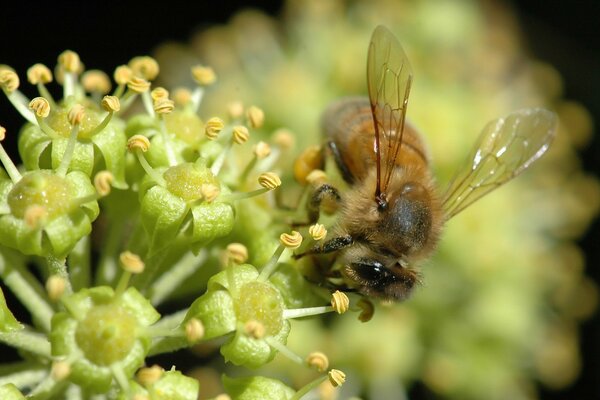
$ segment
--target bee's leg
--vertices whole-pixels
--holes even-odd
[[[322,202],[326,199],[332,200],[337,206],[341,201],[341,197],[339,191],[333,186],[329,184],[323,184],[316,189],[313,193],[307,204],[307,207],[309,224],[315,223],[319,218],[321,207]]]
[[[315,246],[302,253],[292,255],[296,260],[304,256],[312,254],[321,254],[330,253],[352,245],[354,241],[351,235],[346,235],[333,238],[327,241],[320,245]]]

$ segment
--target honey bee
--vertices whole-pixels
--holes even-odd
[[[429,157],[420,133],[405,118],[413,74],[407,57],[399,42],[387,28],[379,25],[373,32],[368,51],[367,76],[369,98],[347,98],[333,104],[324,112],[322,127],[329,150],[343,179],[349,184],[349,190],[343,194],[330,184],[323,184],[315,190],[309,202],[309,219],[317,221],[322,200],[328,198],[337,201],[340,206],[334,237],[296,256],[336,252],[345,285],[365,295],[386,300],[399,301],[406,299],[421,279],[416,266],[432,255],[440,238],[443,224],[480,198],[517,176],[544,154],[555,136],[557,119],[554,113],[540,108],[522,109],[488,123],[483,129],[465,163],[459,170],[443,195],[439,193],[432,174]]]

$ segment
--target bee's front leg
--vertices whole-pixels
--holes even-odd
[[[298,259],[307,255],[316,254],[324,254],[334,252],[336,251],[352,245],[354,243],[354,239],[350,235],[341,236],[335,237],[323,243],[324,244],[317,245],[301,253],[293,255],[294,259]]]

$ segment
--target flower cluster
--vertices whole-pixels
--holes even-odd
[[[297,269],[286,263],[290,251],[302,245],[302,235],[296,232],[280,234],[267,211],[276,199],[271,195],[282,183],[278,173],[282,146],[256,140],[250,152],[251,133],[262,130],[265,116],[261,108],[233,103],[228,112],[204,119],[197,112],[207,89],[217,78],[211,67],[195,66],[190,71],[197,86],[192,90],[181,88],[172,92],[151,83],[159,74],[159,64],[149,56],[137,57],[114,70],[115,89],[104,71],[85,71],[77,53],[67,50],[59,56],[54,75],[46,65],[36,64],[27,71],[28,82],[37,86],[40,96],[30,100],[20,90],[20,76],[7,65],[0,68],[0,86],[9,100],[27,121],[18,135],[18,150],[24,165],[16,167],[0,144],[0,158],[5,168],[0,177],[0,275],[6,287],[31,313],[30,325],[11,312],[0,289],[0,341],[26,354],[18,367],[0,377],[0,396],[4,399],[34,398],[85,398],[93,394],[122,399],[197,399],[200,384],[174,368],[146,367],[148,357],[219,339],[224,360],[234,365],[254,369],[269,363],[280,353],[307,370],[316,369],[318,377],[297,390],[272,379],[259,377],[239,379],[224,377],[223,388],[234,399],[264,398],[264,393],[280,393],[277,398],[298,399],[326,381],[338,387],[346,377],[340,370],[330,369],[327,357],[315,349],[305,359],[286,346],[292,319],[333,312],[344,313],[350,306],[345,293],[314,290]],[[187,295],[191,305],[169,315],[160,314],[162,303]],[[46,87],[55,78],[63,87],[63,99],[54,99]],[[323,227],[315,226],[310,231],[314,241],[324,238]],[[11,133],[0,127],[0,141]],[[34,277],[33,267],[43,282]]]

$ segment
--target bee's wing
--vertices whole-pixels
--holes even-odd
[[[368,89],[375,130],[375,149],[377,161],[377,180],[376,197],[385,193],[401,147],[406,110],[412,79],[412,70],[406,55],[399,42],[389,30],[382,26],[378,26],[373,32],[369,48],[367,66],[367,75]]]
[[[547,110],[536,108],[519,110],[514,112],[505,117],[494,120],[485,126],[467,160],[462,166],[450,184],[444,196],[443,205],[447,220],[486,194],[510,180],[522,172],[545,153],[555,135],[557,124],[557,118],[555,114]]]

